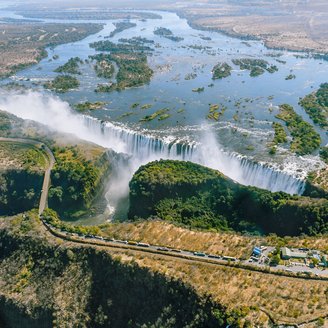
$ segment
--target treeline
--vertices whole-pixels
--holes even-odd
[[[155,217],[196,228],[222,230],[232,230],[257,234],[267,233],[275,233],[279,235],[298,235],[302,233],[313,235],[328,232],[328,199],[314,199],[306,197],[294,196],[281,192],[274,193],[254,187],[246,187],[234,182],[218,172],[190,162],[170,161],[161,160],[153,162],[141,167],[135,174],[130,183],[130,204],[129,219]]]

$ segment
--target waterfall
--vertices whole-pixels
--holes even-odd
[[[305,182],[295,176],[263,163],[254,162],[242,156],[233,153],[229,154],[221,150],[214,136],[209,132],[205,133],[200,143],[189,143],[177,138],[171,137],[161,138],[153,136],[146,131],[140,132],[117,126],[109,122],[101,122],[94,118],[87,116],[80,116],[83,124],[91,132],[99,139],[103,140],[102,144],[117,151],[131,155],[138,164],[133,166],[136,167],[149,161],[159,159],[174,159],[191,161],[218,170],[227,176],[240,183],[246,185],[254,186],[272,191],[283,191],[292,194],[302,194],[305,186]]]
[[[58,98],[30,91],[22,94],[10,93],[0,94],[0,107],[21,118],[36,121],[60,132],[73,134],[80,138],[113,150],[118,153],[124,153],[132,156],[129,165],[123,168],[127,172],[121,172],[125,178],[118,178],[128,186],[129,180],[138,167],[150,161],[160,159],[174,159],[191,161],[218,170],[232,179],[242,184],[254,186],[273,191],[284,191],[291,194],[302,194],[305,184],[303,179],[264,163],[259,163],[234,153],[230,154],[223,151],[217,141],[215,135],[208,129],[202,134],[199,142],[190,141],[188,137],[180,138],[171,136],[156,137],[147,130],[137,131],[107,122],[99,121],[98,119],[73,113],[69,105]],[[155,135],[163,132],[159,131]]]

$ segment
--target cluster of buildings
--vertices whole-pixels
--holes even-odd
[[[280,256],[282,260],[293,260],[293,259],[297,260],[302,260],[306,261],[308,259],[314,261],[312,262],[317,262],[318,266],[324,267],[328,267],[328,264],[326,256],[315,250],[310,250],[306,248],[300,248],[296,250],[295,249],[291,249],[287,247],[282,247],[280,251]]]

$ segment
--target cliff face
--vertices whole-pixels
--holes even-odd
[[[169,161],[162,160],[150,163],[140,168],[135,174],[130,183],[130,203],[129,216],[131,220],[137,217],[146,218],[153,216],[180,224],[206,229],[211,229],[245,231],[255,233],[275,233],[279,235],[297,235],[304,233],[312,235],[328,232],[328,200],[297,196],[293,196],[280,192],[275,193],[257,188],[244,186],[236,183],[216,171],[189,162]]]
[[[44,327],[194,327],[222,327],[226,325],[225,309],[207,298],[202,298],[190,287],[182,283],[133,264],[122,264],[118,258],[114,259],[107,252],[90,247],[74,246],[67,244],[59,244],[52,240],[48,241],[40,236],[35,237],[31,234],[38,218],[29,217],[24,219],[15,219],[10,222],[20,232],[23,220],[29,220],[29,228],[17,234],[0,227],[0,297],[0,316],[6,327],[12,328],[21,327],[27,328]]]
[[[29,210],[38,206],[43,179],[43,174],[42,172],[22,170],[6,170],[0,171],[0,215],[11,215]]]

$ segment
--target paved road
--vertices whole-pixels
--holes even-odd
[[[76,243],[90,245],[94,245],[104,247],[111,249],[131,250],[139,252],[150,253],[168,257],[173,257],[183,261],[204,262],[210,265],[214,265],[234,267],[235,266],[243,270],[256,271],[266,274],[272,274],[281,276],[285,276],[297,279],[305,279],[310,277],[306,276],[297,276],[292,273],[277,267],[271,267],[268,272],[262,270],[268,270],[269,266],[259,266],[244,262],[237,259],[234,261],[229,260],[224,257],[187,250],[176,249],[155,245],[151,245],[143,243],[139,243],[132,241],[117,240],[104,238],[100,236],[82,235],[82,236],[74,233],[70,233],[60,230],[44,221],[41,216],[42,221],[50,233],[59,238]],[[316,280],[328,279],[327,275],[320,272],[320,275],[316,276],[312,275],[310,278]]]
[[[48,167],[45,172],[44,177],[39,205],[39,217],[43,212],[46,207],[47,207],[48,193],[50,186],[50,179],[51,171],[55,163],[55,159],[53,154],[49,148],[46,145],[39,141],[31,139],[19,138],[10,138],[0,137],[0,142],[9,142],[22,143],[32,145],[37,148],[42,149],[47,155],[49,163]]]

